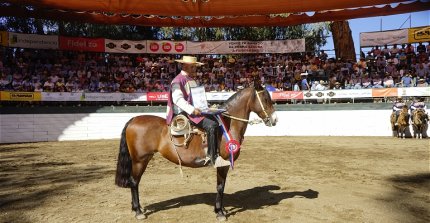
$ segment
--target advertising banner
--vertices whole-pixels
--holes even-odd
[[[424,27],[412,28],[408,29],[408,42],[410,43],[425,42],[429,42],[430,40],[430,26],[428,26]]]
[[[60,36],[59,39],[59,46],[61,50],[82,51],[99,52],[103,52],[105,51],[104,42],[105,44],[105,39],[101,38],[88,38],[72,37],[68,37]]]
[[[164,54],[185,54],[187,45],[186,41],[154,41],[148,40],[147,43],[146,47],[147,49],[147,53]]]
[[[105,46],[105,52],[114,53],[128,53],[133,54],[146,53],[146,40],[139,41],[121,40],[117,40],[105,39],[105,43],[104,48]]]
[[[115,94],[120,94],[120,101],[147,101],[147,93],[117,93]]]
[[[41,101],[41,96],[40,92],[11,92],[1,91],[0,94],[1,94],[0,99],[2,101]]]
[[[327,94],[326,94],[328,98],[371,98],[372,96],[372,89],[353,89],[351,90],[346,89],[342,90],[327,90]]]
[[[41,92],[41,100],[44,101],[81,101],[83,93],[81,92]]]
[[[0,45],[3,46],[8,46],[8,32],[4,31],[0,31]]]
[[[360,33],[360,46],[363,47],[381,46],[386,44],[388,45],[397,44],[408,43],[408,29],[400,29],[402,30],[397,30],[380,32],[376,32]]]
[[[398,93],[398,92],[397,88],[381,88],[379,89],[372,89],[372,97],[397,97]]]
[[[45,35],[27,34],[23,34],[10,32],[8,33],[9,47],[29,48],[38,49],[58,49],[59,47],[59,43],[58,36],[54,35]]]
[[[121,101],[121,94],[119,93],[82,93],[82,95],[81,99],[84,101]]]
[[[168,99],[168,94],[170,93],[166,92],[148,92],[147,95],[147,100],[150,101],[167,101]]]
[[[279,101],[285,100],[298,99],[303,99],[304,93],[300,91],[281,91],[279,92],[272,92],[272,100]]]
[[[422,96],[429,97],[430,95],[430,87],[411,87],[407,88],[397,88],[398,92],[398,96]]]
[[[257,53],[280,53],[305,52],[305,39],[296,39],[294,40],[285,40],[263,41],[222,41],[200,42],[193,42],[187,41],[187,53],[192,54],[234,54]]]

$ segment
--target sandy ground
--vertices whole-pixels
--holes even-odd
[[[225,191],[225,206],[228,213],[228,222],[396,222],[430,222],[430,175],[429,164],[430,140],[398,139],[387,137],[247,137],[243,146],[242,152],[234,170],[230,171]],[[131,196],[129,190],[114,186],[114,177],[119,140],[34,143],[0,145],[0,222],[136,222],[131,211]],[[215,195],[215,170],[211,167],[196,169],[184,168],[184,179],[180,175],[177,166],[156,155],[149,165],[140,185],[141,204],[149,209],[148,218],[141,222],[193,223],[216,222],[213,206]]]

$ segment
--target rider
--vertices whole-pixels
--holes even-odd
[[[412,120],[413,120],[414,112],[415,110],[421,108],[422,110],[423,108],[427,115],[426,109],[427,109],[426,105],[424,101],[425,101],[424,97],[420,97],[420,98],[417,99],[419,100],[415,100],[411,103],[410,107],[410,111]]]
[[[399,116],[400,112],[405,104],[403,101],[402,97],[400,96],[399,96],[393,105],[392,109],[395,114],[395,125],[397,125],[397,120]]]
[[[172,80],[171,84],[170,93],[168,97],[167,119],[166,117],[167,124],[171,123],[173,116],[184,112],[188,117],[192,125],[202,128],[206,131],[207,135],[208,149],[208,154],[205,160],[205,164],[210,160],[212,165],[215,167],[229,166],[230,162],[222,158],[219,154],[218,133],[219,135],[219,124],[215,117],[211,115],[202,115],[201,111],[193,106],[192,102],[191,87],[197,87],[197,83],[193,78],[196,74],[196,66],[204,64],[197,61],[197,57],[187,56],[183,56],[183,58],[175,61],[181,63],[182,69],[180,73]]]

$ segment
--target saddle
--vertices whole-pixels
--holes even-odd
[[[189,119],[185,115],[179,114],[174,117],[169,127],[170,129],[170,138],[172,143],[176,146],[183,147],[187,147],[193,135],[201,135],[203,144],[206,144],[206,135],[205,131],[197,127],[191,125]],[[185,138],[181,141],[180,138]]]

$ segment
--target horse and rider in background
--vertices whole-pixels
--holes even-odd
[[[427,128],[428,124],[427,124],[429,119],[426,110],[425,99],[422,97],[417,99],[412,102],[409,108],[409,113],[408,111],[408,107],[404,101],[402,97],[398,97],[393,106],[393,111],[390,117],[391,126],[393,131],[397,132],[395,136],[399,138],[405,138],[406,130],[408,130],[409,124],[412,124],[414,132],[414,138],[421,138],[426,135]]]
[[[392,130],[396,132],[396,137],[400,138],[403,132],[403,138],[407,127],[409,126],[409,117],[408,108],[404,102],[402,97],[398,97],[394,104],[392,108],[393,110],[392,115],[391,113],[390,119]]]
[[[410,107],[410,111],[412,123],[412,125],[414,133],[414,138],[421,139],[423,138],[423,135],[426,136],[426,132],[428,128],[429,115],[425,112],[427,108],[423,97],[422,97],[412,103]]]

